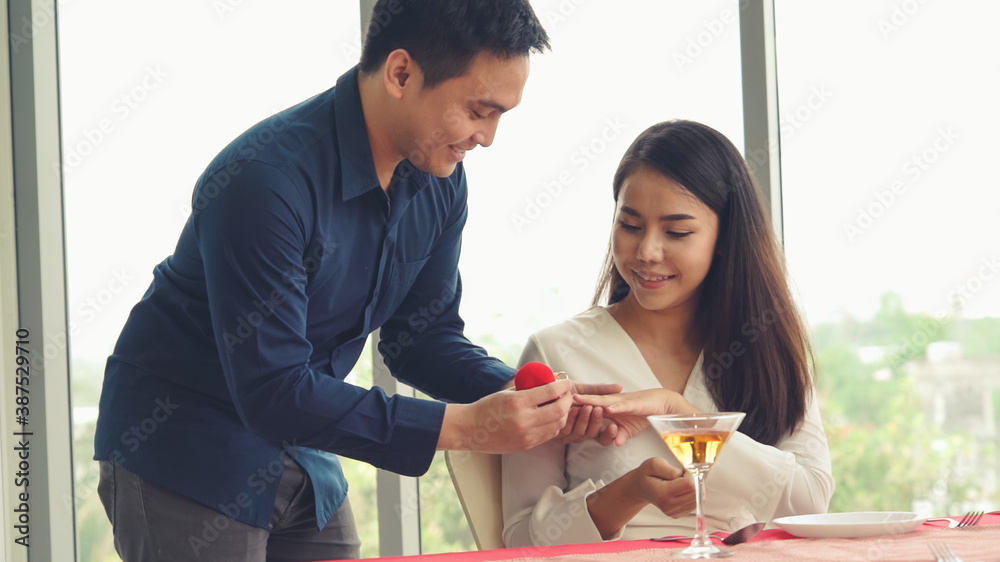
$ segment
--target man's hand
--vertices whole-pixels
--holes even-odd
[[[502,390],[487,396],[471,404],[447,404],[437,448],[447,450],[474,450],[497,454],[525,450],[556,437],[566,424],[569,411],[573,403],[572,381],[564,380],[522,391]]]
[[[663,388],[608,395],[574,395],[574,402],[581,406],[590,406],[604,408],[603,415],[616,426],[615,431],[603,431],[597,440],[604,445],[615,444],[620,447],[630,438],[640,433],[650,425],[646,416],[665,414],[700,413],[701,411],[686,400],[679,393]]]

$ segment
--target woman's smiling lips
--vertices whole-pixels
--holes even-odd
[[[633,270],[633,275],[640,285],[642,287],[646,289],[656,289],[661,287],[668,281],[677,276],[675,275],[663,275],[651,273],[643,273]]]

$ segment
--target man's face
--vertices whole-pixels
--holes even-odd
[[[519,104],[529,71],[528,56],[523,56],[501,59],[489,53],[481,53],[474,60],[465,74],[445,81],[432,88],[420,88],[405,100],[408,105],[406,112],[408,123],[403,125],[399,141],[405,158],[409,159],[417,168],[439,177],[450,176],[467,151],[479,145],[486,147],[492,144],[501,114]]]

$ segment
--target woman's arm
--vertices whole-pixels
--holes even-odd
[[[605,540],[618,536],[627,524],[642,508],[651,503],[670,517],[679,518],[691,512],[695,507],[695,492],[693,480],[681,469],[672,465],[664,458],[654,457],[644,461],[641,465],[587,497],[588,508],[591,518]]]
[[[719,457],[706,484],[710,488],[737,497],[742,505],[753,514],[756,520],[766,521],[783,516],[826,512],[835,488],[828,445],[815,397],[810,397],[804,422],[795,431],[774,446],[762,444],[741,433],[734,434]]]

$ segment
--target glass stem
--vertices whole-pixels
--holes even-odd
[[[705,471],[702,469],[694,469],[694,473],[696,485],[696,532],[690,546],[695,548],[706,547],[712,547],[713,545],[707,532],[704,517],[703,507],[704,495],[704,477]]]

